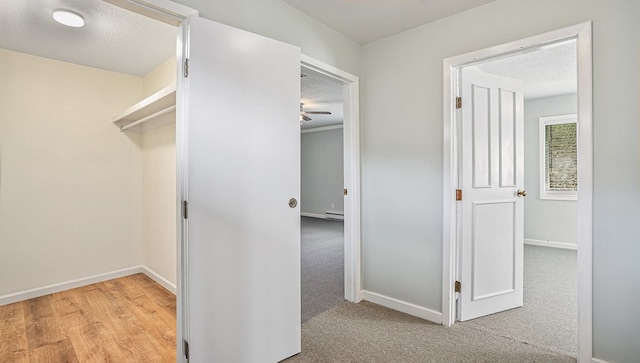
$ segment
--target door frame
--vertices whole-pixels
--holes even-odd
[[[457,223],[459,214],[459,207],[455,200],[455,191],[459,186],[459,133],[457,124],[462,112],[455,109],[456,98],[460,93],[460,71],[462,67],[537,50],[546,45],[570,39],[577,39],[577,50],[578,148],[579,187],[578,208],[578,253],[577,257],[578,273],[578,362],[590,362],[592,358],[592,248],[593,192],[593,145],[592,122],[592,21],[575,25],[495,46],[444,59],[443,65],[443,235],[442,306],[443,325],[450,326],[454,324],[456,317],[456,295],[454,287],[458,272],[459,256],[458,238],[461,226]]]
[[[344,109],[343,132],[343,148],[344,188],[348,191],[344,201],[344,298],[348,301],[357,303],[363,299],[361,288],[361,267],[360,263],[361,247],[360,179],[359,94],[359,78],[356,76],[308,56],[301,54],[301,66],[322,74],[343,83],[343,105]]]

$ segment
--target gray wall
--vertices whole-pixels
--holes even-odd
[[[526,100],[524,104],[525,142],[525,190],[529,193],[525,200],[525,222],[524,229],[525,239],[547,240],[555,242],[561,242],[573,244],[577,244],[578,213],[576,201],[540,200],[539,136],[539,117],[577,113],[577,94],[566,95]]]
[[[593,345],[595,357],[614,362],[633,362],[640,356],[636,329],[640,324],[640,311],[636,306],[640,298],[640,289],[626,287],[640,285],[640,227],[640,174],[638,131],[639,69],[640,0],[497,0],[488,4],[362,47],[361,87],[362,91],[362,255],[364,289],[441,312],[442,252],[443,110],[443,59],[587,21],[593,20],[593,52],[594,68],[593,91],[594,158]]]
[[[344,210],[344,202],[343,190],[344,186],[343,167],[343,129],[301,133],[301,196],[300,207],[302,212],[324,215],[329,208],[340,211]],[[330,208],[333,203],[335,208]]]

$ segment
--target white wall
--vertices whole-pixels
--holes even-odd
[[[143,166],[144,226],[143,253],[142,264],[173,285],[176,286],[176,200],[175,123],[145,132],[143,136]]]
[[[300,204],[301,212],[324,215],[327,210],[332,209],[338,211],[344,211],[344,201],[343,190],[344,186],[343,165],[343,129],[338,129],[313,132],[306,132],[301,134],[301,197]]]
[[[142,178],[141,140],[138,136],[121,134],[111,122],[112,116],[139,100],[142,94],[142,78],[80,66],[0,49],[0,117],[2,148],[0,191],[0,296],[8,294],[139,265],[142,258]]]
[[[177,2],[198,10],[201,17],[209,19],[301,47],[302,53],[355,75],[359,75],[360,65],[360,46],[352,40],[292,7],[281,0],[237,0],[233,1],[223,0],[175,0]]]
[[[153,70],[143,77],[143,97],[146,97],[172,84],[176,83],[177,67],[175,57],[171,57],[161,64],[159,65]]]
[[[637,226],[640,214],[640,163],[638,159],[638,76],[640,60],[638,43],[640,4],[637,0],[498,0],[488,4],[362,47],[362,190],[363,224],[362,259],[364,287],[368,290],[441,312],[442,229],[443,129],[443,59],[586,21],[593,20],[594,96],[593,108],[594,142],[594,179],[593,330],[594,356],[612,362],[631,362],[640,357],[640,347],[637,343],[636,327],[640,326],[640,312],[635,305],[640,299],[640,289],[627,287],[640,285],[640,230]]]
[[[175,287],[176,282],[176,173],[175,124],[170,124],[157,129],[150,130],[142,134],[143,182],[144,222],[143,254],[142,264]],[[176,58],[171,58],[159,66],[143,78],[143,86],[146,96],[176,82]]]
[[[525,165],[525,190],[529,193],[525,199],[525,216],[524,231],[525,239],[566,243],[577,245],[578,212],[577,201],[540,200],[539,117],[577,113],[577,94],[559,96],[525,100],[524,107]]]

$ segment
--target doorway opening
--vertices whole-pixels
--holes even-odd
[[[592,183],[591,178],[592,170],[591,95],[591,23],[585,23],[502,45],[446,59],[444,63],[444,113],[445,117],[444,132],[444,185],[443,296],[443,324],[452,325],[458,317],[457,301],[462,295],[456,291],[455,283],[459,277],[458,273],[463,266],[460,262],[462,247],[458,237],[463,233],[463,223],[457,223],[463,204],[455,201],[455,190],[460,188],[459,180],[462,174],[458,160],[464,158],[459,151],[463,141],[461,137],[462,127],[460,123],[462,112],[455,107],[456,99],[462,91],[462,70],[473,66],[478,67],[488,62],[533,52],[537,50],[558,47],[572,40],[576,42],[577,78],[577,132],[579,136],[577,141],[578,159],[578,186],[577,214],[579,219],[577,231],[577,283],[578,287],[577,298],[579,308],[578,317],[578,360],[591,359],[591,260]]]
[[[361,294],[360,259],[360,227],[359,120],[359,82],[358,77],[302,54],[301,61],[301,74],[303,74],[302,103],[307,101],[311,107],[313,100],[326,97],[326,104],[318,104],[318,111],[334,112],[342,120],[341,125],[337,125],[337,121],[328,119],[324,120],[320,114],[309,114],[308,117],[317,119],[302,123],[303,140],[312,141],[306,146],[311,146],[315,138],[317,143],[319,135],[333,146],[324,145],[324,152],[332,155],[336,165],[340,158],[342,166],[325,164],[326,173],[334,174],[331,189],[320,193],[331,197],[318,199],[318,193],[308,190],[306,194],[310,199],[305,202],[305,189],[311,189],[312,185],[305,184],[305,179],[309,180],[313,174],[301,175],[302,183],[301,218],[316,217],[323,219],[334,219],[332,229],[336,230],[336,223],[343,223],[341,230],[343,235],[342,261],[337,264],[342,265],[343,291],[339,299],[335,293],[333,297],[324,296],[330,301],[319,304],[325,309],[340,299],[358,303],[362,298]],[[319,307],[308,309],[303,306],[303,319],[314,311]],[[314,121],[325,121],[315,123],[320,127],[314,127]],[[304,83],[312,83],[305,89]],[[325,299],[320,296],[316,303]],[[333,279],[341,277],[334,273]],[[306,111],[304,104],[300,112]],[[300,170],[305,174],[305,166]],[[310,147],[306,153],[313,152]],[[342,170],[335,170],[336,166]]]
[[[457,299],[457,319],[466,325],[489,331],[575,356],[577,351],[577,235],[578,229],[577,212],[577,139],[575,117],[577,111],[576,52],[575,38],[567,41],[544,46],[533,51],[496,60],[487,60],[461,69],[463,89],[463,108],[473,107],[467,98],[472,96],[474,105],[478,98],[464,93],[470,86],[475,91],[496,76],[509,79],[522,87],[522,103],[516,112],[519,119],[516,130],[507,129],[507,119],[502,113],[497,125],[500,142],[500,160],[491,165],[500,169],[500,176],[505,177],[505,165],[513,165],[514,159],[519,167],[517,188],[527,194],[513,199],[522,204],[520,236],[525,243],[511,252],[521,251],[522,262],[517,262],[521,270],[522,292],[519,302],[510,309],[493,302],[487,312],[474,314],[473,300]],[[459,223],[463,226],[459,238],[462,256],[467,254],[465,236],[473,239],[473,253],[482,253],[482,243],[464,222],[470,215],[464,209],[475,208],[471,218],[479,216],[477,207],[487,200],[478,200],[478,204],[463,199]],[[473,284],[473,288],[481,284],[479,275],[483,274],[482,260],[477,261],[475,257],[472,282],[465,273],[465,259],[459,260],[458,281],[465,281],[464,285]],[[464,117],[473,113],[466,109],[463,113],[461,132],[465,133],[469,125],[478,122]],[[471,152],[468,138],[461,138],[461,156]],[[503,219],[489,233],[489,238],[497,238],[499,227],[507,225]],[[498,251],[489,256],[489,265],[497,269]],[[516,159],[509,158],[510,145],[503,141],[514,142]],[[462,188],[470,198],[474,197],[462,177]],[[463,166],[473,164],[463,162],[460,174],[475,173]],[[507,89],[501,88],[499,95],[502,104],[509,100],[502,100]],[[477,77],[477,73],[483,76],[472,84],[467,77]],[[500,247],[500,251],[510,251],[511,243]],[[500,179],[500,186],[508,189],[510,185]],[[463,285],[461,296],[470,295]],[[501,278],[507,277],[510,273],[500,273]]]
[[[343,100],[342,83],[332,78],[305,68],[301,66],[301,113],[300,117],[301,129],[300,203],[301,225],[301,320],[303,324],[311,318],[336,306],[344,301],[344,190],[343,143]]]

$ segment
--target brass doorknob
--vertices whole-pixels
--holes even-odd
[[[522,190],[519,189],[517,192],[517,196],[520,197],[526,197],[527,193],[526,191]]]

